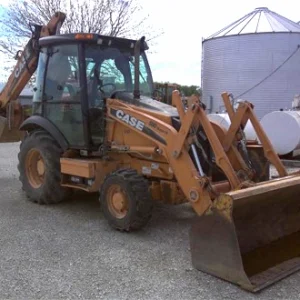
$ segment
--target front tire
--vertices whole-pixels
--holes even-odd
[[[149,189],[148,181],[134,170],[130,169],[126,169],[122,170],[119,170],[107,176],[100,190],[100,201],[103,213],[109,224],[112,228],[122,231],[127,231],[127,232],[141,229],[148,223],[152,215],[153,205],[152,198]]]
[[[70,196],[71,189],[62,187],[61,184],[60,159],[62,152],[62,150],[53,137],[43,130],[35,130],[25,137],[20,146],[20,150],[18,156],[19,164],[18,162],[19,178],[22,184],[22,188],[31,202],[42,204],[55,204],[64,200]]]

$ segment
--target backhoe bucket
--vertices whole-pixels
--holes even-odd
[[[214,202],[212,210],[203,216],[197,217],[192,226],[190,236],[192,263],[195,268],[202,271],[216,276],[236,284],[249,291],[256,292],[296,271],[300,268],[300,175],[290,176],[258,184],[253,187],[221,194]]]
[[[2,135],[4,130],[7,123],[7,119],[1,116],[0,117],[0,139]]]
[[[21,131],[17,128],[9,128],[9,126],[7,118],[0,116],[0,143],[17,142],[21,140],[24,134],[25,133]]]

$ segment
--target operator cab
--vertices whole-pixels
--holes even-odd
[[[145,52],[148,48],[145,42],[140,44],[139,56],[135,56],[135,45],[137,41],[127,39],[104,36],[93,34],[67,34],[40,38],[39,43],[41,47],[40,51],[33,105],[33,114],[42,116],[52,122],[65,137],[71,147],[79,149],[96,149],[104,142],[105,124],[104,112],[106,99],[116,97],[121,100],[128,101],[134,100],[135,74],[135,57],[139,57],[139,94],[146,99],[150,99],[153,93],[153,80]]]

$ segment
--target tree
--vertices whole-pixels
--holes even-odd
[[[181,85],[181,90],[185,96],[197,95],[201,96],[201,90],[198,86],[194,85],[189,86],[185,85]]]
[[[199,86],[193,85],[190,86],[186,85],[182,85],[177,83],[163,82],[154,82],[155,85],[166,84],[170,84],[171,86],[175,85],[179,87],[180,92],[185,96],[199,95],[200,97],[202,94],[202,90]]]
[[[136,0],[93,0],[89,1],[79,0],[28,0],[26,1],[14,1],[7,7],[2,7],[3,15],[1,16],[0,23],[2,29],[0,41],[0,52],[6,55],[10,58],[14,56],[17,50],[22,49],[27,41],[31,36],[31,32],[29,23],[42,24],[46,24],[56,11],[61,11],[67,14],[66,19],[61,29],[61,33],[84,32],[131,38],[137,39],[145,34],[147,42],[151,41],[163,32],[151,27],[149,23],[149,15],[145,15]]]

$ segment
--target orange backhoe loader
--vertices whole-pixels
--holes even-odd
[[[154,86],[153,96],[151,97],[156,100],[167,104],[172,105],[172,92],[180,89],[180,86],[176,84],[166,83],[155,83]]]
[[[183,107],[178,90],[172,92],[172,101],[176,107],[151,99],[153,92],[153,81],[146,54],[148,47],[143,36],[139,41],[89,33],[53,34],[54,30],[49,30],[48,34],[35,40],[35,57],[38,61],[32,115],[24,120],[20,126],[20,131],[25,132],[20,147],[18,168],[23,189],[30,201],[42,204],[55,204],[71,196],[73,190],[79,189],[89,192],[99,192],[103,214],[113,228],[123,231],[138,230],[147,224],[152,214],[153,201],[163,201],[169,204],[190,203],[195,213],[190,235],[192,263],[198,269],[232,282],[250,291],[257,291],[300,269],[300,202],[297,196],[300,191],[300,173],[288,175],[256,118],[251,103],[243,101],[234,112],[227,93],[221,94],[231,120],[230,129],[226,130],[208,119],[203,105],[196,96],[186,111]],[[243,131],[247,122],[252,122],[262,146],[245,143]],[[14,98],[7,92],[14,81],[10,79],[0,97],[3,109]],[[279,178],[270,181],[268,174],[269,162],[278,170]],[[58,13],[54,19],[62,21],[63,14]],[[22,81],[19,76],[16,84],[21,86]]]

